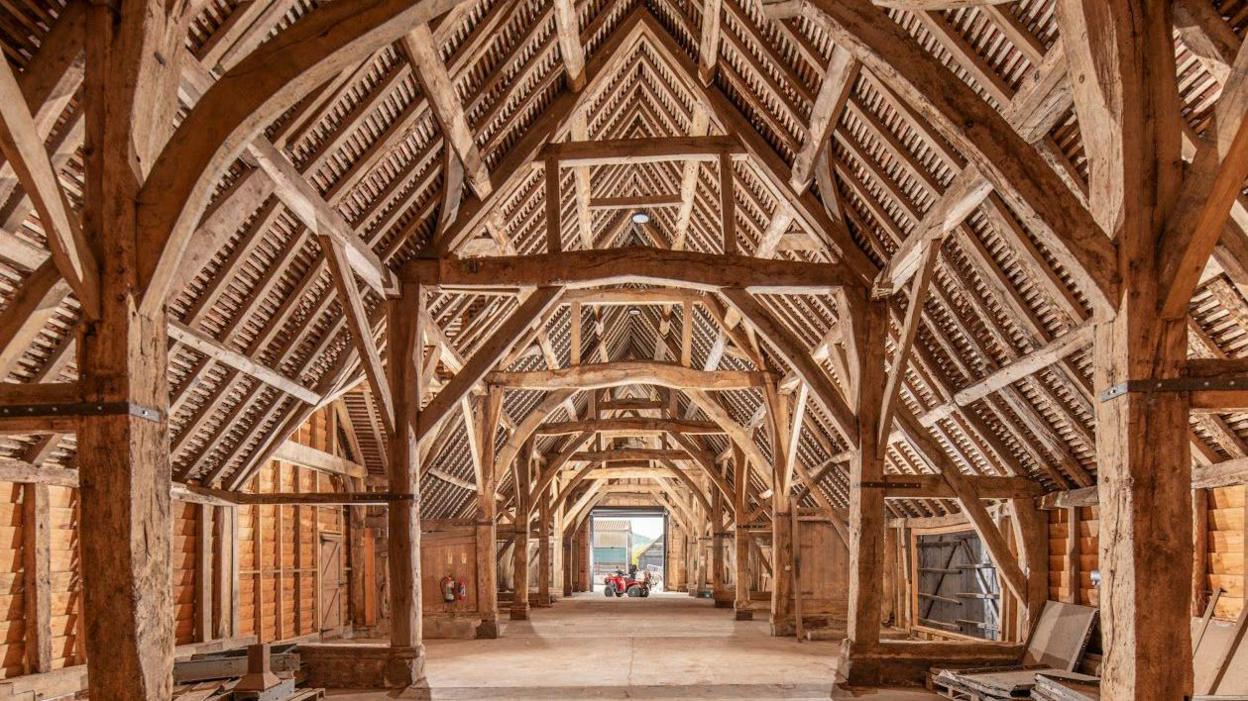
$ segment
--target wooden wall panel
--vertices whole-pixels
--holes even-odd
[[[173,536],[172,543],[172,572],[175,628],[175,644],[184,644],[194,642],[195,588],[197,540],[197,507],[193,504],[174,500],[172,504]]]
[[[7,584],[0,588],[0,611],[4,620],[3,633],[0,637],[0,677],[7,678],[25,673],[25,632],[26,620],[24,600],[23,571],[23,512],[21,505],[23,490],[21,485],[0,481],[0,513],[4,514],[0,522],[0,575],[7,579]]]
[[[1076,588],[1075,595],[1072,599],[1070,589],[1072,583],[1067,563],[1066,555],[1071,529],[1067,509],[1049,510],[1049,595],[1051,599],[1095,606],[1099,605],[1099,591],[1092,585],[1091,572],[1099,568],[1099,520],[1096,506],[1077,509],[1078,517],[1074,524],[1075,552],[1077,556],[1077,573],[1073,583]]]
[[[468,524],[461,526],[439,526],[437,530],[422,532],[421,541],[421,565],[422,607],[425,613],[468,613],[478,611],[476,577],[476,546],[475,525]],[[449,575],[467,584],[468,595],[464,601],[447,604],[442,599],[440,585],[442,578]]]
[[[82,596],[80,562],[78,552],[78,494],[76,489],[64,487],[48,487],[49,495],[51,598],[52,667],[56,669],[85,663],[85,643],[82,616]]]
[[[829,521],[813,521],[801,520],[799,524],[796,540],[797,552],[800,559],[799,578],[803,615],[825,616],[832,620],[841,621],[846,620],[848,611],[849,569],[849,552],[843,541]]]
[[[1221,586],[1223,592],[1215,608],[1215,617],[1235,620],[1244,607],[1245,587],[1245,485],[1208,489],[1208,546],[1207,591]]]

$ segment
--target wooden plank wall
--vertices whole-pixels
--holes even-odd
[[[195,641],[195,625],[196,593],[195,588],[198,521],[198,505],[174,500],[172,504],[173,534],[171,563],[174,592],[175,644],[186,644]]]
[[[3,525],[0,529],[0,560],[6,580],[0,604],[3,608],[3,634],[0,638],[0,676],[7,678],[25,673],[25,632],[26,618],[23,576],[23,527],[24,515],[22,505],[23,490],[21,485],[0,481],[0,511],[3,515]]]
[[[344,547],[338,573],[332,573],[339,596],[338,619],[329,626],[341,629],[349,614],[345,507],[282,506],[208,507],[175,499],[172,504],[173,534],[171,563],[176,644],[185,645],[216,637],[219,630],[230,636],[246,636],[259,629],[264,640],[280,640],[319,633],[320,540],[337,539]],[[70,486],[0,482],[0,623],[0,680],[85,664],[79,543],[78,489]],[[249,484],[247,489],[268,492],[344,491],[344,477],[273,460]],[[227,520],[236,510],[238,523],[239,582],[227,580],[225,602],[213,602],[213,551],[220,547],[230,553],[233,542],[214,543],[213,518]],[[292,439],[325,452],[335,452],[333,412],[319,411]],[[239,593],[239,628],[231,632],[228,622],[230,589]],[[32,586],[38,580],[47,582],[44,587]],[[228,573],[229,556],[222,560]]]
[[[1196,517],[1194,530],[1197,546],[1197,562],[1200,599],[1193,608],[1194,614],[1202,611],[1212,590],[1220,587],[1223,591],[1215,608],[1215,618],[1236,620],[1245,604],[1245,529],[1245,485],[1199,490],[1194,499]],[[1062,508],[1049,511],[1050,539],[1050,599],[1099,606],[1099,591],[1091,585],[1091,572],[1099,567],[1098,548],[1099,520],[1096,506],[1077,508]],[[1071,520],[1077,528],[1073,552],[1068,552]],[[1070,572],[1077,569],[1077,588],[1072,593]]]
[[[1099,605],[1099,591],[1092,585],[1091,572],[1099,567],[1099,529],[1098,506],[1085,507],[1074,507],[1049,511],[1049,598],[1058,601],[1095,606]],[[1075,542],[1072,546],[1068,540],[1072,520],[1075,525]],[[1071,589],[1071,571],[1075,571],[1075,590]]]
[[[317,633],[323,624],[327,630],[336,630],[346,625],[349,595],[344,507],[251,505],[238,507],[239,607],[240,635],[258,634],[261,641],[287,640]],[[332,492],[346,491],[341,478],[278,460],[272,460],[249,481],[243,491],[255,493]],[[325,411],[317,413],[291,437],[291,441],[329,452],[334,450],[333,422]],[[322,621],[322,578],[337,578],[338,605],[330,609],[339,613],[330,620]],[[336,571],[321,571],[322,547],[332,548],[335,540],[342,550]]]
[[[1206,543],[1204,602],[1214,588],[1221,587],[1223,592],[1215,608],[1215,617],[1233,620],[1239,616],[1245,604],[1245,556],[1246,550],[1245,535],[1248,521],[1245,517],[1246,486],[1241,485],[1206,490],[1206,520],[1208,532]]]

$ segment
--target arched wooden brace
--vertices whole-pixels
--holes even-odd
[[[270,122],[321,83],[407,33],[412,28],[450,10],[464,0],[355,0],[322,5],[263,45],[220,78],[189,113],[154,164],[140,196],[137,220],[141,245],[138,252],[140,285],[144,290],[143,312],[154,312],[165,302],[171,281],[190,238],[211,197],[218,178],[242,152],[248,142]]]
[[[516,428],[512,435],[500,450],[495,465],[495,475],[501,475],[516,457],[525,441],[534,434],[547,417],[566,401],[570,399],[580,390],[565,389],[552,392],[529,413]],[[738,444],[756,466],[769,464],[761,451],[749,438],[744,428],[732,421],[722,409],[716,410],[708,396],[704,392],[692,393],[687,391],[686,394],[707,413],[710,419],[723,428],[732,441]],[[760,473],[766,484],[770,485],[770,474],[761,469]],[[731,495],[731,489],[726,483],[716,485]],[[679,386],[663,385],[680,390]],[[744,440],[748,444],[740,444]]]
[[[973,164],[1032,231],[1043,232],[1046,245],[1078,281],[1096,309],[1110,312],[1117,297],[1116,245],[1032,145],[1020,136],[998,111],[917,42],[882,10],[867,0],[815,0],[812,4],[824,20],[823,27],[833,40],[900,95]]]
[[[564,450],[552,459],[542,471],[535,483],[527,501],[528,512],[532,514],[537,499],[552,481],[557,474],[576,452],[580,450],[593,436],[593,432],[583,432],[575,437]]]
[[[735,514],[735,506],[733,486],[715,469],[714,460],[704,451],[700,450],[694,442],[686,436],[676,433],[669,433],[675,442],[688,452],[692,460],[701,466],[724,497],[730,508]]]

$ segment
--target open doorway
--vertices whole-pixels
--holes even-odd
[[[667,573],[667,514],[663,509],[607,508],[594,509],[590,518],[590,569],[592,590],[597,593],[635,596],[644,593],[663,592]]]

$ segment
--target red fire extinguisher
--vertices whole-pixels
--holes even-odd
[[[457,588],[457,582],[452,576],[448,574],[440,580],[440,588],[444,602],[451,603],[456,600]]]

